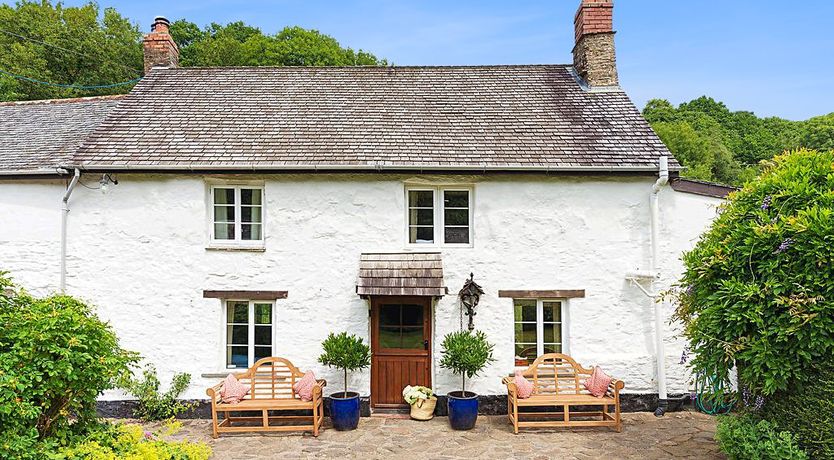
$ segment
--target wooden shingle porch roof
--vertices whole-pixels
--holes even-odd
[[[363,253],[360,258],[359,276],[356,291],[360,296],[443,296],[448,292],[443,283],[442,259],[440,253]]]

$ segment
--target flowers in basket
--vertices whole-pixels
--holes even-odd
[[[403,394],[403,398],[411,407],[411,417],[417,420],[428,420],[433,417],[437,399],[434,394],[432,389],[424,386],[409,386],[404,387]]]
[[[406,402],[411,405],[415,404],[419,400],[429,400],[433,395],[433,389],[423,386],[411,386],[409,385],[404,388],[403,393],[403,397]]]

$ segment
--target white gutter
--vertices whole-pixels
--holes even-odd
[[[89,164],[82,165],[63,165],[68,169],[80,168],[85,171],[140,171],[144,172],[193,171],[237,171],[241,172],[260,171],[276,172],[285,171],[293,172],[298,171],[382,171],[389,170],[400,171],[404,170],[415,171],[515,171],[561,172],[653,172],[657,169],[652,166],[558,166],[536,165],[525,166],[485,165],[401,165],[379,164],[349,165],[329,165],[325,164],[311,165],[227,165],[205,164],[183,165],[117,165],[107,164],[103,165]]]
[[[659,205],[659,193],[664,186],[668,184],[669,178],[668,160],[666,156],[661,156],[659,160],[659,177],[653,186],[650,197],[651,227],[651,256],[649,272],[656,274],[650,285],[650,291],[656,294],[652,299],[655,315],[655,339],[657,370],[657,381],[659,405],[654,415],[663,416],[667,405],[667,396],[664,339],[664,301],[655,297],[657,292],[655,284],[659,276],[658,268],[659,250],[659,228],[660,224]]]
[[[61,226],[60,249],[60,280],[59,289],[61,293],[65,293],[66,283],[66,279],[67,233],[67,228],[68,214],[70,210],[68,205],[68,201],[80,178],[81,173],[80,169],[76,168],[73,176],[62,199],[62,215]]]

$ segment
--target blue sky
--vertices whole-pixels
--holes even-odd
[[[821,0],[788,1],[780,0],[689,1],[673,0],[618,0],[615,4],[615,23],[621,83],[640,108],[651,98],[665,98],[676,104],[706,94],[724,102],[733,110],[751,110],[761,116],[779,116],[797,120],[834,111],[834,34],[830,33],[834,2]],[[288,24],[314,28],[337,38],[343,45],[368,50],[399,65],[570,63],[573,40],[573,14],[580,0],[422,0],[256,1],[228,0],[98,0],[101,6],[113,6],[146,30],[155,15],[164,15],[172,19],[185,18],[200,25],[241,20],[272,34]],[[66,5],[84,4],[83,0],[66,0]]]

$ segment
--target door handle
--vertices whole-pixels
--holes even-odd
[[[429,342],[428,340],[424,340],[423,344],[424,346],[424,350],[428,351],[429,349]]]

